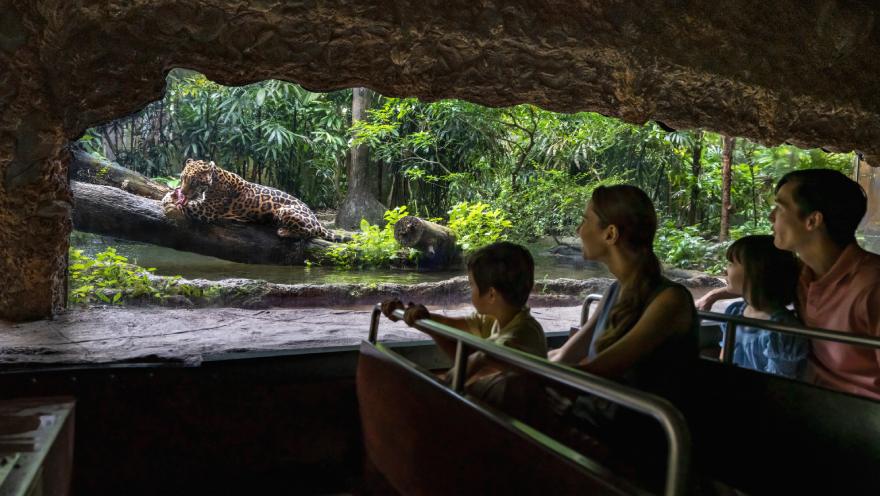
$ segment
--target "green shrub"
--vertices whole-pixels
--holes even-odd
[[[179,283],[180,276],[164,278],[152,278],[148,275],[155,268],[143,268],[129,262],[126,257],[118,255],[115,248],[109,247],[104,251],[99,253],[93,258],[84,255],[82,250],[70,248],[69,253],[69,299],[71,303],[86,304],[100,302],[111,304],[122,304],[133,299],[146,297],[161,300],[174,295],[193,297],[203,296],[203,290],[190,285]]]
[[[548,235],[574,235],[581,220],[584,209],[595,188],[601,185],[610,185],[620,183],[620,178],[613,177],[599,181],[586,174],[570,175],[566,172],[555,170],[546,170],[539,175],[533,176],[526,184],[521,186],[515,191],[508,185],[503,187],[493,204],[508,213],[511,219],[515,219],[511,232],[512,238],[529,242]]]
[[[686,269],[703,270],[714,273],[722,272],[726,264],[724,256],[727,244],[710,242],[702,237],[697,226],[691,226],[677,227],[673,221],[667,220],[658,226],[653,249],[661,261],[674,267]]]
[[[176,188],[180,186],[180,178],[173,176],[161,176],[152,178],[153,181],[161,183],[170,188]]]
[[[730,228],[730,239],[735,240],[748,235],[763,235],[772,234],[772,225],[769,219],[764,218],[757,221],[758,222],[747,221],[743,224]]]
[[[507,239],[508,232],[512,224],[500,209],[493,209],[487,204],[480,202],[475,203],[461,202],[452,207],[449,213],[448,228],[452,230],[456,236],[458,245],[467,253],[494,242]]]
[[[394,228],[399,219],[409,215],[406,205],[387,211],[384,216],[386,223],[384,227],[373,225],[365,220],[361,221],[361,232],[354,234],[352,241],[336,245],[327,251],[327,257],[333,265],[346,268],[370,266],[374,267],[405,266],[414,263],[420,252],[414,249],[401,247],[394,238]],[[455,205],[449,212],[448,227],[456,234],[457,242],[464,252],[468,252],[496,241],[507,239],[507,233],[512,224],[500,209],[493,209],[487,204],[481,202],[473,203],[462,202]],[[427,221],[438,222],[442,220],[432,218]]]
[[[333,264],[341,267],[368,266],[382,267],[405,264],[414,260],[419,253],[414,249],[401,247],[394,238],[394,227],[398,220],[408,215],[405,205],[385,212],[384,217],[386,223],[384,227],[373,225],[364,219],[361,220],[361,233],[354,233],[352,241],[334,246],[328,250],[327,255]]]

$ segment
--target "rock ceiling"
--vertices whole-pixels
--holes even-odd
[[[704,128],[769,144],[788,143],[837,151],[860,150],[871,164],[880,159],[880,94],[875,61],[880,60],[876,7],[862,2],[825,0],[643,1],[346,1],[120,1],[0,0],[0,203],[0,317],[15,319],[46,317],[63,305],[67,238],[70,228],[70,195],[66,177],[67,144],[93,125],[132,113],[162,96],[166,72],[175,66],[196,69],[222,84],[238,85],[270,78],[285,79],[317,91],[365,85],[386,95],[413,96],[428,100],[456,97],[495,106],[529,102],[554,111],[594,111],[638,123],[652,118],[675,128]]]

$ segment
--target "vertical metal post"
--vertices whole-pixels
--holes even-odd
[[[368,341],[372,344],[376,344],[377,340],[378,331],[378,327],[381,314],[381,304],[376,304],[372,312],[370,325],[368,337]]]
[[[464,391],[465,381],[467,373],[467,351],[464,343],[459,340],[456,346],[456,353],[452,373],[452,386],[453,390],[460,393]]]
[[[853,180],[858,183],[860,178],[860,169],[861,161],[859,153],[854,153],[853,166]]]
[[[724,335],[724,343],[722,351],[721,362],[726,363],[730,363],[732,360],[732,356],[735,345],[737,323],[728,320],[727,325]]]

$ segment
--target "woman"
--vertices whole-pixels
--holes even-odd
[[[604,263],[616,279],[603,296],[598,309],[577,333],[560,348],[549,353],[549,360],[572,365],[578,368],[666,398],[682,408],[691,391],[688,385],[692,366],[698,358],[698,320],[691,295],[684,287],[663,277],[659,261],[653,251],[653,242],[657,224],[656,212],[648,196],[641,189],[627,185],[596,188],[578,229],[584,258]],[[639,416],[595,396],[578,396],[571,404],[556,395],[556,411],[572,417],[575,424],[594,438],[621,446],[636,448],[636,458],[649,458],[666,449],[660,432]],[[658,447],[650,450],[646,445]]]
[[[664,376],[670,376],[684,365],[692,363],[697,357],[697,319],[692,297],[686,289],[662,276],[659,261],[653,251],[653,241],[657,223],[656,213],[648,196],[637,187],[625,185],[596,188],[583,216],[583,220],[577,231],[581,239],[584,258],[604,263],[616,279],[599,303],[599,309],[578,332],[559,349],[550,353],[550,360],[573,365],[588,372],[618,380],[637,387],[644,386],[657,381],[668,382]]]

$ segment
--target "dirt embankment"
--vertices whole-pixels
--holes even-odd
[[[14,324],[0,322],[0,367],[23,367],[120,362],[176,362],[194,366],[211,357],[231,357],[241,353],[272,352],[356,345],[367,336],[372,304],[392,296],[427,304],[434,310],[454,315],[471,313],[469,289],[465,276],[443,281],[410,285],[385,284],[282,285],[244,279],[219,281],[186,281],[197,287],[212,288],[212,296],[201,302],[179,297],[164,302],[179,308],[162,308],[154,305],[102,306],[69,309],[51,320]],[[567,330],[579,322],[582,302],[586,294],[603,292],[612,281],[606,277],[586,280],[558,279],[538,282],[530,301],[532,313],[547,332]],[[384,341],[414,341],[428,339],[422,332],[382,319],[379,337]],[[718,279],[699,276],[677,278],[697,296],[720,283]]]
[[[200,307],[229,307],[254,309],[277,308],[332,308],[371,305],[388,298],[396,297],[406,302],[413,301],[431,305],[449,306],[470,303],[470,291],[466,277],[462,276],[441,281],[412,284],[382,283],[320,284],[280,284],[248,279],[228,279],[220,281],[210,281],[201,279],[179,282],[197,288],[203,295],[195,298],[177,297],[165,301],[166,306],[193,308]],[[587,295],[604,292],[613,281],[609,278],[571,279],[561,278],[536,281],[530,300],[530,305],[537,307],[572,306],[581,304]],[[715,287],[723,286],[723,281],[717,278],[701,274],[682,271],[668,272],[667,276],[689,288],[696,297]],[[155,301],[144,301],[143,304],[155,304]]]

